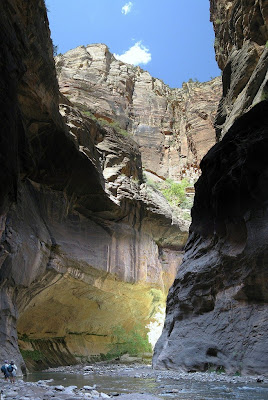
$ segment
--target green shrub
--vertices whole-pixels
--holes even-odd
[[[183,179],[180,183],[175,182],[171,179],[167,179],[161,182],[156,182],[151,179],[143,173],[143,178],[147,185],[161,192],[169,203],[174,207],[178,207],[190,210],[193,205],[193,197],[187,197],[185,188],[191,186],[187,179]],[[189,215],[185,218],[189,220]]]
[[[122,355],[127,353],[131,355],[135,355],[146,352],[152,352],[152,347],[148,340],[146,329],[142,328],[141,326],[137,325],[134,329],[128,332],[121,326],[115,326],[112,331],[112,338],[113,342],[110,346],[110,349],[107,356],[111,358],[118,357]]]
[[[155,189],[160,190],[162,184],[161,182],[157,182],[153,180],[153,179],[149,177],[143,172],[143,181],[149,186]]]
[[[129,132],[128,132],[120,127],[120,124],[116,121],[109,122],[104,118],[98,117],[100,118],[96,118],[94,114],[89,110],[85,110],[84,107],[83,105],[83,108],[80,104],[78,105],[76,104],[83,114],[87,116],[93,120],[98,122],[101,126],[110,126],[116,130],[116,132],[117,132],[124,136],[129,136]]]
[[[120,124],[116,121],[110,122],[102,118],[99,118],[98,121],[102,126],[110,126],[116,130],[116,132],[117,132],[124,136],[129,136],[129,132],[128,132],[120,127]]]
[[[20,350],[22,357],[27,360],[28,359],[36,361],[39,361],[43,359],[44,357],[42,353],[42,352],[35,350]]]
[[[187,221],[191,221],[191,215],[186,212],[183,212],[182,217],[183,215],[183,219]]]
[[[29,337],[25,332],[24,334],[20,335],[19,333],[18,335],[18,339],[23,341],[26,342],[31,342],[30,338]]]
[[[213,364],[211,364],[209,363],[207,367],[206,372],[210,373],[214,373],[219,374],[225,373],[225,369],[224,366],[217,366]]]
[[[179,183],[177,183],[167,178],[166,183],[166,187],[162,189],[160,189],[163,194],[166,198],[170,204],[177,206],[183,206],[183,205],[186,201],[186,195],[185,188],[189,186],[189,182],[185,179],[184,179]]]
[[[88,110],[84,111],[82,111],[82,113],[93,120],[97,120],[97,119],[93,113]]]
[[[200,83],[200,82],[197,78],[191,79],[193,78],[189,78],[188,83]]]
[[[224,366],[220,366],[216,368],[216,373],[218,374],[225,373],[225,369]]]

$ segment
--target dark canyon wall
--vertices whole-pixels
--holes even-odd
[[[229,130],[236,119],[241,115],[246,112],[259,102],[267,98],[267,51],[264,51],[267,46],[267,42],[268,30],[267,26],[268,12],[268,5],[266,1],[222,1],[211,1],[211,19],[213,23],[215,32],[215,50],[218,63],[223,72],[222,80],[223,82],[223,94],[220,104],[215,124],[216,128],[217,137],[220,138]]]
[[[108,351],[114,324],[129,330],[139,323],[143,326],[152,321],[159,306],[163,305],[167,291],[174,277],[188,233],[188,228],[184,221],[178,219],[162,195],[142,184],[142,168],[140,151],[134,141],[119,134],[111,126],[102,127],[94,120],[84,115],[59,93],[45,5],[43,0],[8,0],[0,3],[0,72],[1,100],[0,193],[1,243],[0,252],[0,293],[1,303],[0,326],[0,358],[14,359],[21,369],[25,369],[18,343],[28,366],[39,367],[77,362]]]
[[[216,34],[216,55],[219,65],[223,70],[223,94],[216,119],[217,137],[223,139],[211,149],[201,162],[202,175],[197,183],[189,237],[183,262],[168,296],[165,327],[155,349],[154,366],[158,368],[184,369],[190,371],[205,370],[213,368],[230,372],[268,374],[268,321],[267,317],[268,285],[267,209],[268,199],[267,181],[268,173],[267,155],[268,145],[267,58],[268,54],[267,41],[267,1],[231,1],[211,0],[211,14]]]

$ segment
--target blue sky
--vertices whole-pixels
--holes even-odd
[[[209,0],[91,0],[46,0],[51,33],[54,44],[58,46],[58,52],[63,53],[80,45],[85,45],[93,43],[105,43],[116,56],[124,61],[138,65],[142,68],[149,71],[152,76],[161,79],[172,87],[181,87],[183,81],[187,81],[191,78],[206,81],[213,77],[220,75],[215,59],[213,44],[214,40],[214,34],[212,25],[209,20]]]

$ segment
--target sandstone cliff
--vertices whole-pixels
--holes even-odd
[[[105,44],[92,44],[85,47],[81,46],[56,57],[56,65],[61,92],[84,111],[91,111],[96,117],[105,119],[111,122],[117,121],[121,127],[129,132],[140,147],[144,169],[162,178],[171,178],[177,181],[186,176],[195,180],[199,175],[199,162],[216,141],[215,132],[213,127],[218,104],[221,94],[221,78],[216,78],[206,83],[192,82],[184,83],[182,89],[171,89],[162,81],[153,77],[146,71],[115,59]]]
[[[213,369],[224,370],[233,373],[247,373],[268,374],[268,331],[267,308],[268,297],[267,284],[267,203],[268,199],[267,184],[268,106],[266,98],[267,82],[267,3],[263,1],[231,1],[211,0],[211,13],[216,33],[216,51],[219,65],[223,70],[223,95],[216,120],[219,138],[225,135],[222,140],[211,149],[201,162],[202,175],[197,184],[189,237],[183,262],[168,296],[165,327],[155,349],[154,366],[177,369],[182,368],[189,371]]]
[[[1,309],[0,326],[0,358],[14,358],[18,366],[25,369],[18,347],[18,333],[22,354],[28,359],[28,365],[42,366],[69,363],[106,352],[114,325],[122,325],[129,331],[138,321],[143,325],[152,321],[173,279],[188,232],[186,224],[173,216],[171,209],[163,197],[142,184],[142,168],[140,152],[135,142],[121,135],[112,127],[103,127],[83,114],[59,95],[45,5],[43,0],[8,0],[0,4],[1,40],[0,55],[1,113],[2,129],[1,133],[0,204],[1,231],[0,276]],[[62,103],[59,111],[59,97]]]

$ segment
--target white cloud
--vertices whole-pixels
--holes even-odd
[[[137,42],[124,53],[122,55],[114,54],[115,58],[124,62],[127,63],[135,65],[135,66],[141,64],[146,64],[150,62],[151,60],[151,53],[150,53],[148,48],[147,48],[141,44],[141,40]]]
[[[126,3],[123,7],[122,6],[121,12],[125,15],[129,13],[130,12],[133,5],[133,3],[131,2]]]

